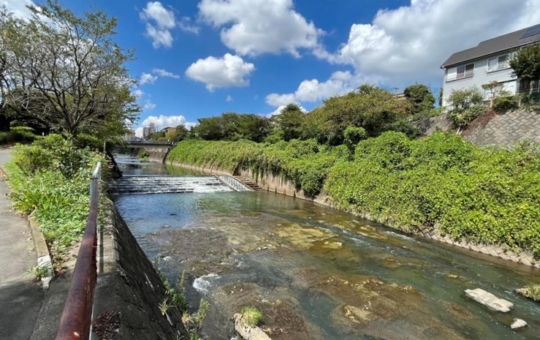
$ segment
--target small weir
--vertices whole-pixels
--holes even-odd
[[[253,190],[245,186],[232,177],[226,176],[155,176],[125,176],[110,183],[109,188],[110,192],[120,194],[154,194],[177,193],[204,193],[219,192],[242,191],[249,191]]]

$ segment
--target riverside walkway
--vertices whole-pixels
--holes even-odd
[[[15,215],[11,210],[12,203],[7,196],[9,190],[6,183],[0,178],[0,228],[1,232],[0,241],[0,339],[21,340],[29,339],[32,335],[37,318],[44,299],[44,292],[38,283],[33,282],[32,268],[36,266],[36,255],[31,236],[31,232],[26,219]],[[0,176],[3,176],[2,166],[12,157],[9,149],[0,149]]]

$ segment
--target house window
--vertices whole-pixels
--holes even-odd
[[[488,61],[488,72],[491,72],[506,69],[510,67],[509,62],[510,58],[508,54],[504,55],[502,55],[497,57],[491,58]]]
[[[460,79],[472,77],[474,76],[474,64],[468,64],[466,65],[462,65],[457,67],[457,72],[456,79]]]

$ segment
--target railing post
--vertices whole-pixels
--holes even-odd
[[[73,273],[72,280],[60,321],[60,323],[56,337],[57,340],[89,339],[90,333],[94,291],[96,283],[97,277],[96,250],[97,246],[97,222],[99,202],[99,183],[101,167],[101,163],[98,163],[91,177],[90,190],[90,211]]]

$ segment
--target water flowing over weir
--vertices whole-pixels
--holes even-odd
[[[256,306],[265,316],[263,327],[273,339],[536,339],[540,333],[540,304],[515,295],[514,289],[533,283],[540,283],[540,271],[442,244],[411,237],[345,213],[301,200],[265,192],[234,192],[229,187],[229,191],[198,193],[135,195],[118,194],[115,202],[124,219],[150,259],[154,260],[171,282],[176,282],[185,269],[187,298],[194,308],[201,297],[211,302],[211,307],[203,326],[203,334],[212,339],[230,339],[234,332],[230,317],[247,305]],[[172,168],[166,169],[161,164],[141,163],[116,158],[126,174],[147,175],[184,175],[187,181],[203,181],[194,173]],[[464,290],[482,288],[515,304],[512,312],[505,314],[490,311],[465,296]],[[520,331],[511,330],[509,326],[515,318],[525,319],[529,326]]]

